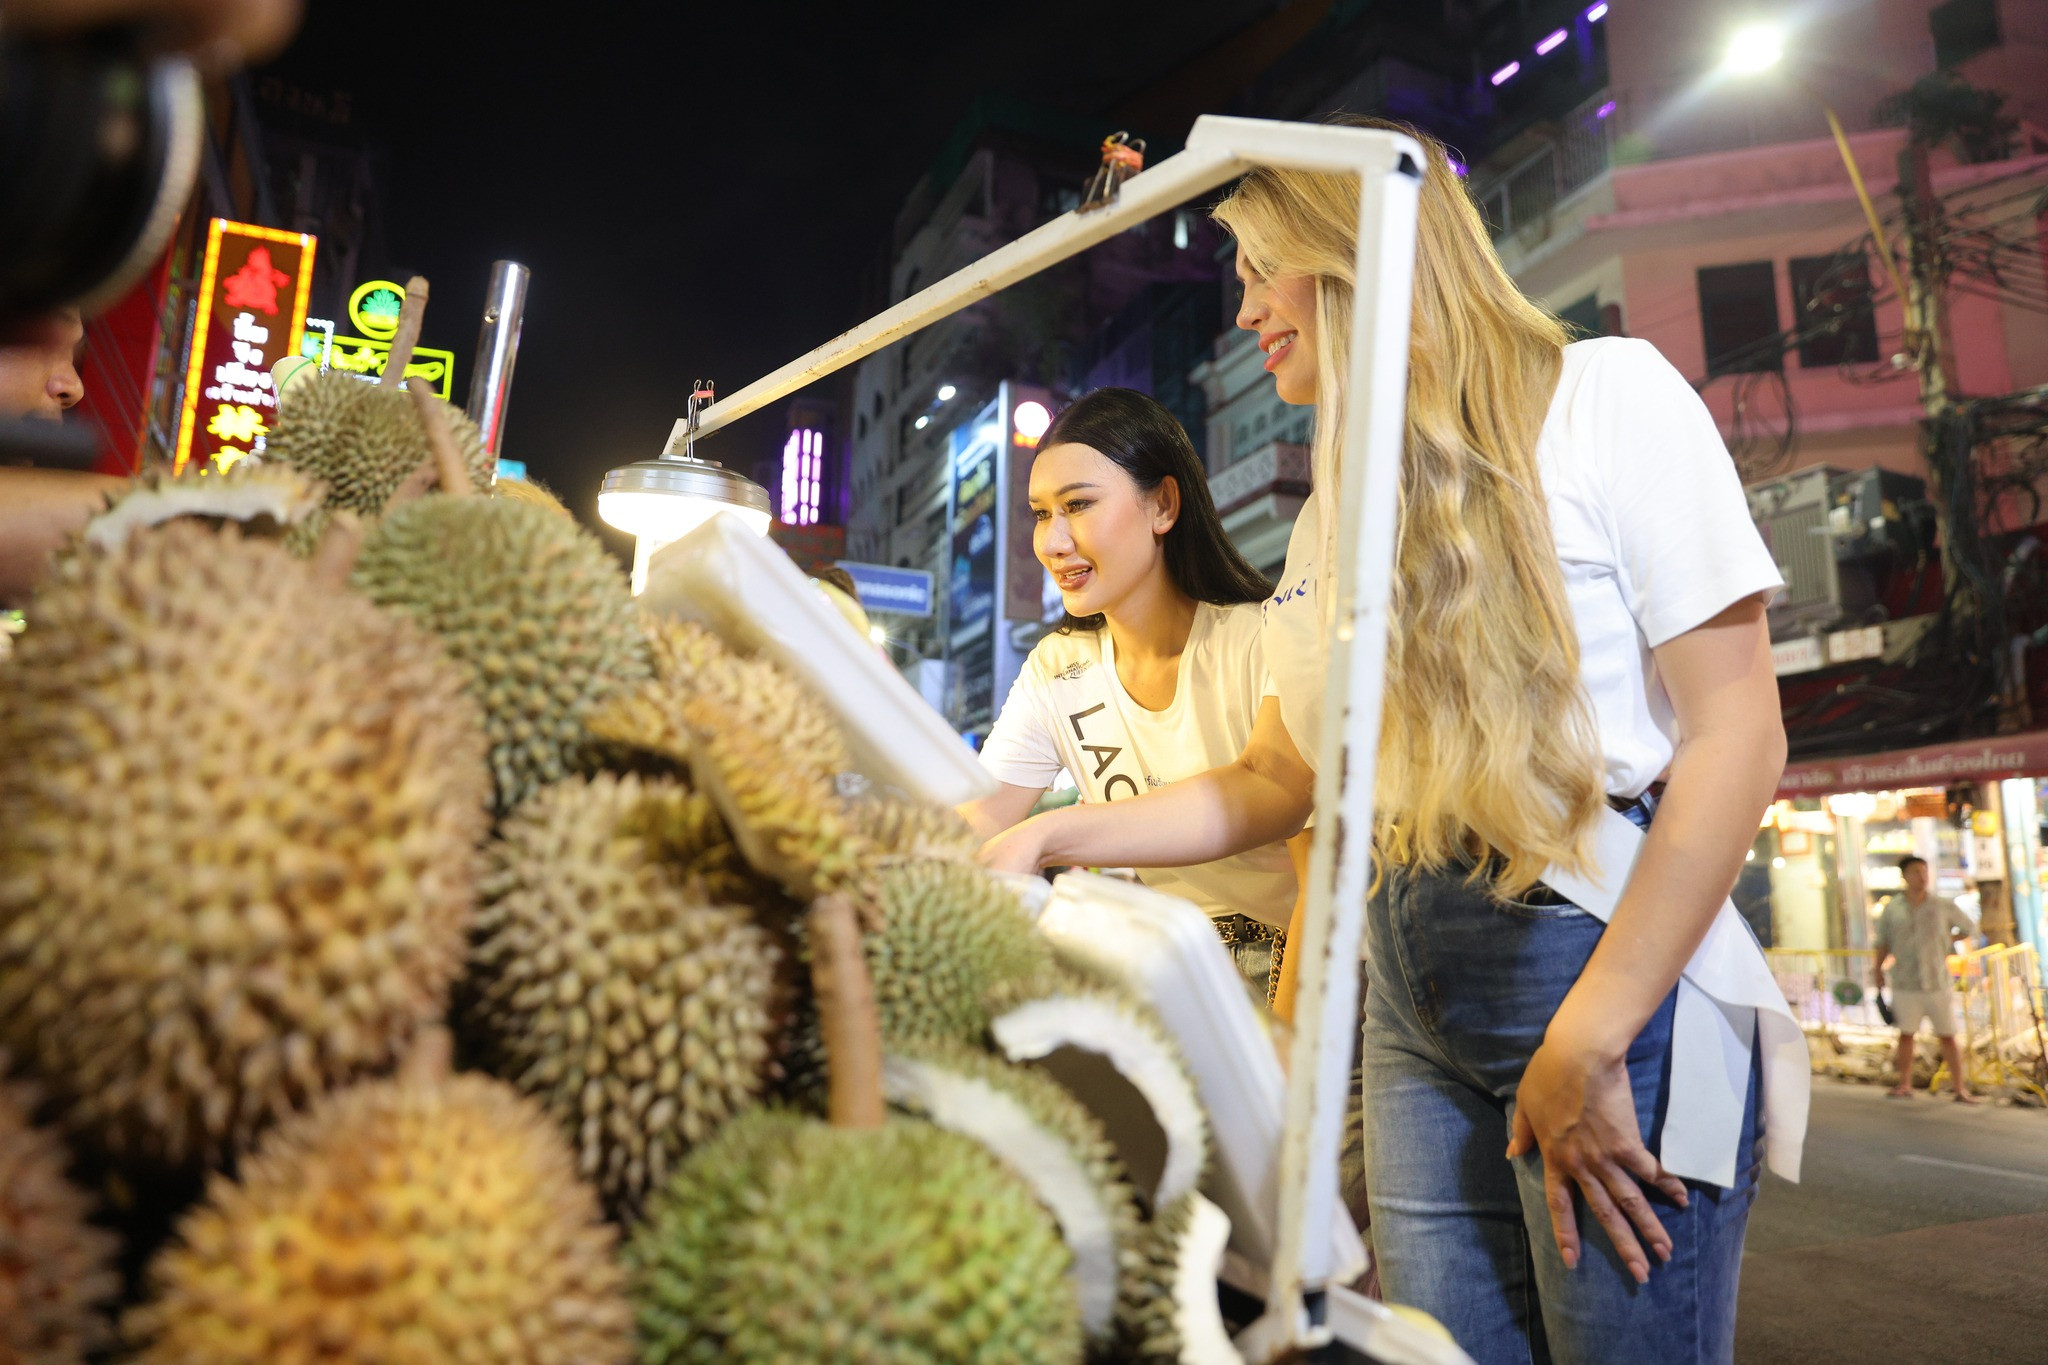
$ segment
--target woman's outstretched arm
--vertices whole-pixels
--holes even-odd
[[[1303,827],[1313,807],[1313,771],[1300,757],[1280,718],[1277,698],[1264,699],[1245,752],[1233,763],[1169,784],[1143,796],[1106,803],[1080,804],[1040,814],[991,839],[982,849],[982,861],[999,870],[1034,873],[1046,866],[1171,867],[1206,863],[1291,837]]]

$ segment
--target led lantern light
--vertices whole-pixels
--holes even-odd
[[[1547,35],[1535,45],[1535,52],[1539,55],[1546,55],[1564,43],[1568,36],[1568,31],[1560,28]]]
[[[1492,74],[1489,82],[1497,88],[1520,72],[1521,68],[1519,61],[1512,61]]]

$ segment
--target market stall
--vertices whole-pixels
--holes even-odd
[[[1365,840],[1318,841],[1291,1064],[1286,1073],[1205,916],[1173,898],[1092,877],[1018,886],[982,871],[951,806],[983,779],[945,725],[746,523],[718,514],[643,561],[646,595],[557,504],[497,489],[486,433],[422,385],[400,388],[427,292],[413,282],[379,384],[314,373],[284,385],[262,458],[146,479],[88,527],[37,593],[0,681],[0,1072],[0,1234],[31,1252],[1,1270],[0,1348],[69,1357],[122,1343],[145,1361],[784,1359],[1269,1360],[1328,1345],[1369,1360],[1456,1364],[1443,1333],[1345,1290],[1366,1262],[1336,1189],[1367,865]],[[1185,151],[737,394],[683,424],[679,446],[930,321],[1263,164],[1350,170],[1362,177],[1354,388],[1342,525],[1357,557],[1342,566],[1318,803],[1326,827],[1369,823],[1404,374],[1417,149],[1387,132],[1204,118]],[[1248,1310],[1226,1322],[1219,1280]]]

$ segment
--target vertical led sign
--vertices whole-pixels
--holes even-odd
[[[299,352],[316,247],[315,236],[216,219],[209,223],[174,455],[174,469],[182,471],[194,457],[223,470],[257,449],[276,418],[277,400],[268,367],[278,358]]]

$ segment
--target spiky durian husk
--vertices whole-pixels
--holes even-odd
[[[576,1177],[570,1152],[552,1121],[502,1082],[472,1074],[431,1081],[410,1076],[351,1087],[276,1129],[243,1164],[239,1182],[216,1176],[205,1202],[182,1220],[178,1238],[150,1266],[153,1300],[129,1314],[123,1326],[145,1365],[266,1365],[275,1361],[393,1362],[488,1361],[543,1365],[625,1361],[631,1355],[631,1313],[613,1254],[616,1232],[600,1218],[595,1194]]]
[[[83,540],[104,549],[116,548],[132,533],[182,516],[239,523],[245,534],[264,530],[283,531],[304,521],[320,508],[325,489],[320,482],[296,470],[244,461],[221,473],[194,464],[178,475],[158,469],[143,474],[111,501],[107,510],[86,525]]]
[[[571,518],[572,514],[556,496],[542,484],[530,480],[509,478],[497,481],[493,486],[493,496],[540,506],[564,518]]]
[[[777,881],[795,899],[803,903],[829,891],[845,891],[867,905],[866,878],[878,851],[861,830],[839,790],[838,778],[850,763],[833,717],[807,689],[768,659],[741,654],[697,623],[645,618],[656,670],[652,681],[615,701],[590,723],[593,733],[611,745],[654,753],[689,767],[694,783],[714,799],[754,870]]]
[[[438,646],[409,623],[323,582],[279,546],[181,520],[134,534],[115,552],[90,548],[60,562],[33,602],[33,623],[0,685],[0,1042],[14,1046],[55,1092],[73,1129],[115,1154],[170,1162],[217,1157],[332,1085],[391,1063],[422,1024],[442,1014],[474,898],[474,848],[485,831],[483,745],[474,707]]]
[[[645,618],[657,679],[668,699],[691,699],[716,715],[719,726],[746,727],[773,738],[787,763],[818,777],[833,778],[852,767],[841,732],[830,711],[803,683],[769,659],[735,650],[702,624],[662,618]]]
[[[1044,977],[1053,962],[1050,948],[1030,924],[1014,896],[979,867],[928,860],[908,860],[882,869],[875,878],[882,923],[862,940],[886,1040],[929,1038],[981,1043],[990,1019],[989,1000],[1008,985]]]
[[[366,536],[352,581],[374,601],[403,612],[425,626],[470,673],[472,693],[483,708],[499,815],[508,814],[538,787],[563,779],[584,762],[590,739],[584,720],[593,711],[647,676],[646,645],[635,619],[625,574],[589,532],[536,506],[495,498],[430,495],[397,508]]]
[[[885,1082],[892,1102],[941,1126],[979,1140],[1028,1182],[1056,1217],[1073,1258],[1076,1288],[1091,1343],[1100,1350],[1113,1345],[1120,1283],[1127,1265],[1135,1272],[1142,1224],[1138,1203],[1119,1156],[1095,1116],[1056,1081],[1038,1068],[1006,1062],[979,1048],[951,1042],[925,1040],[897,1045],[885,1062]]]
[[[888,797],[868,796],[847,803],[854,829],[885,858],[905,857],[974,863],[981,842],[963,818],[948,808]]]
[[[820,1361],[899,1365],[1079,1361],[1083,1339],[1067,1253],[1050,1216],[1024,1183],[973,1141],[914,1120],[894,1119],[878,1130],[846,1130],[759,1109],[735,1121],[689,1157],[653,1205],[630,1250],[645,1365],[704,1361],[753,1362]]]
[[[992,1017],[992,1004],[1037,994],[1037,984],[1054,979],[1059,971],[1048,944],[1034,931],[1016,897],[979,866],[906,858],[872,867],[867,885],[873,900],[872,924],[861,939],[886,1047],[930,1038],[981,1045]],[[815,1015],[806,999],[800,1005],[788,1048],[788,1093],[804,1103],[813,1100],[823,1075],[824,1058]],[[808,957],[808,944],[801,924],[794,930],[801,954]]]
[[[0,1084],[0,1361],[24,1365],[74,1365],[111,1338],[101,1306],[118,1292],[119,1280],[113,1269],[115,1238],[87,1223],[88,1200],[64,1175],[69,1153],[55,1136],[30,1124],[36,1096],[28,1086]],[[0,1051],[0,1076],[6,1073],[8,1057]]]
[[[1190,1192],[1160,1212],[1141,1229],[1124,1258],[1117,1306],[1115,1359],[1133,1365],[1175,1365],[1180,1360],[1182,1345],[1176,1291],[1183,1240],[1191,1224],[1197,1194]]]
[[[411,397],[395,387],[374,385],[335,370],[294,382],[276,428],[267,436],[264,454],[267,463],[289,465],[326,484],[325,507],[330,510],[351,510],[366,518],[383,514],[391,494],[432,455]],[[454,441],[476,489],[491,488],[496,461],[485,448],[478,428],[462,411],[450,408],[447,415]]]
[[[506,822],[492,846],[472,955],[473,1017],[494,1051],[494,1068],[543,1104],[571,1136],[584,1175],[595,1180],[613,1211],[629,1217],[682,1153],[760,1097],[770,1080],[781,1014],[778,943],[743,908],[713,899],[712,884],[745,885],[733,851],[706,800],[672,780],[603,775],[545,787]],[[713,880],[680,870],[696,865]]]
[[[1152,1211],[1171,1204],[1194,1187],[1208,1160],[1208,1121],[1197,1086],[1177,1043],[1153,1009],[1121,984],[1065,959],[1033,976],[1015,976],[995,986],[988,995],[989,1031],[999,1051],[1014,1061],[1037,1060],[1069,1048],[1100,1055],[1143,1095],[1168,1143],[1166,1157],[1155,1184],[1139,1186],[1140,1199]]]

